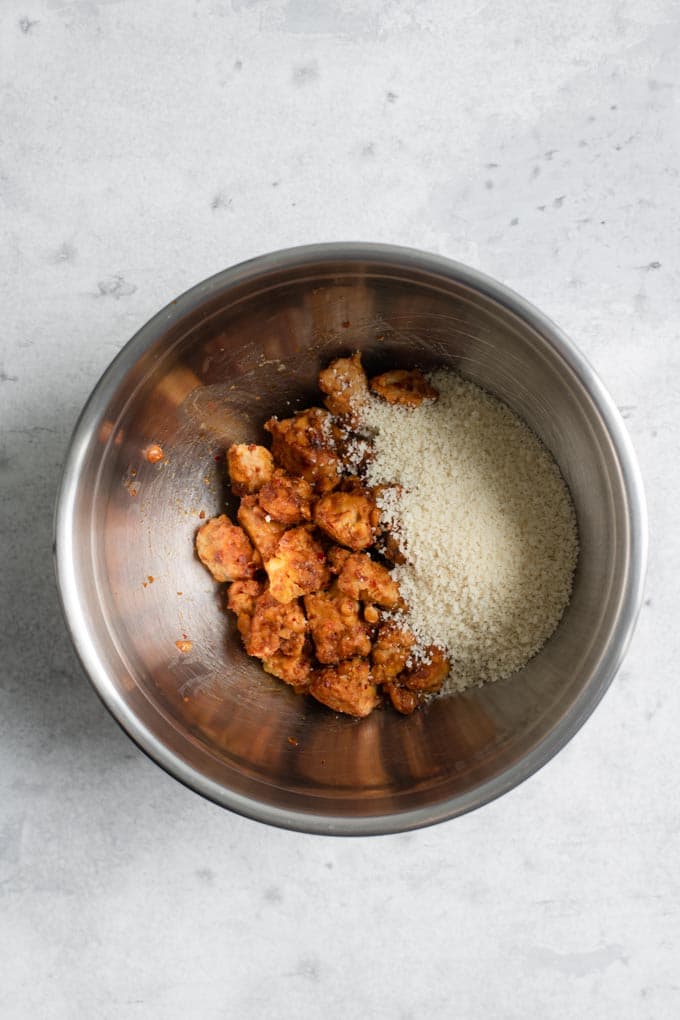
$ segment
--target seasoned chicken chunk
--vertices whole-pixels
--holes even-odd
[[[244,613],[252,615],[257,597],[262,594],[264,587],[264,583],[257,580],[243,580],[241,581],[234,581],[229,587],[227,597],[227,608],[237,614]]]
[[[346,560],[338,577],[338,587],[341,592],[367,603],[375,603],[385,608],[391,608],[395,606],[399,598],[399,588],[386,568],[372,560],[367,553],[353,553]]]
[[[260,557],[256,553],[243,529],[232,523],[228,516],[222,515],[210,520],[199,529],[195,542],[198,556],[217,581],[221,582],[248,579],[253,577],[261,565]]]
[[[311,680],[312,664],[311,654],[304,648],[300,655],[290,656],[278,653],[262,660],[263,669],[268,673],[282,680],[293,687],[296,693],[304,693],[308,688]]]
[[[422,699],[417,693],[406,688],[395,682],[390,682],[383,685],[383,690],[388,696],[393,707],[402,714],[409,715],[413,713],[418,707]]]
[[[357,717],[364,717],[370,714],[379,703],[380,699],[376,685],[372,682],[368,663],[364,659],[355,658],[329,666],[314,672],[308,692],[319,701],[337,712],[345,713]]]
[[[271,595],[280,602],[286,603],[298,597],[318,590],[326,586],[330,576],[323,549],[313,537],[309,527],[303,526],[286,531],[279,541],[275,555],[271,558],[265,561],[265,569],[269,578]]]
[[[271,519],[267,521],[267,515],[258,502],[258,496],[252,495],[242,498],[237,514],[237,519],[247,533],[254,545],[265,561],[274,555],[280,539],[286,529],[285,525]]]
[[[261,658],[270,658],[278,653],[291,657],[299,656],[303,649],[307,624],[302,608],[297,600],[282,604],[272,597],[270,591],[266,590],[256,599],[245,646],[248,654]]]
[[[398,625],[395,621],[389,620],[381,625],[372,649],[373,676],[377,683],[385,683],[395,678],[401,674],[405,667],[415,640],[414,636],[405,628]]]
[[[288,525],[297,524],[311,520],[311,501],[313,497],[313,490],[309,482],[302,478],[292,476],[282,469],[276,469],[271,478],[259,491],[258,500],[260,506],[272,520]]]
[[[370,388],[389,403],[412,407],[418,406],[425,400],[436,400],[439,394],[427,381],[424,375],[418,369],[412,370],[392,370],[375,377],[370,382]]]
[[[263,427],[272,434],[272,452],[276,463],[294,475],[299,475],[315,486],[319,493],[328,492],[338,484],[342,470],[342,464],[337,452],[331,413],[319,408],[311,408],[297,413],[294,417],[282,420],[271,418]]]
[[[331,573],[337,576],[341,571],[347,559],[352,555],[351,551],[341,546],[332,546],[327,552],[327,558]]]
[[[303,601],[318,661],[325,664],[333,663],[356,656],[366,656],[370,653],[371,645],[368,626],[360,618],[358,601],[341,593],[334,584],[329,591],[306,595]]]
[[[264,447],[253,444],[233,444],[227,451],[227,463],[233,492],[238,496],[242,496],[258,492],[264,484],[271,479],[274,468],[274,463],[271,453]]]
[[[350,357],[335,359],[328,367],[320,372],[318,378],[319,387],[326,395],[324,402],[329,411],[333,414],[345,418],[353,425],[357,424],[356,408],[368,394],[367,379],[361,363],[361,352],[356,352]]]
[[[372,495],[364,489],[357,488],[349,492],[338,491],[326,494],[319,499],[314,510],[314,523],[336,542],[357,551],[367,548],[373,542],[376,522],[376,508]]]
[[[421,693],[434,693],[439,691],[450,670],[450,662],[441,650],[432,644],[426,650],[429,662],[423,662],[402,672],[398,678],[398,683],[410,690]]]

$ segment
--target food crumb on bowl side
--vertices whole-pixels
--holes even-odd
[[[158,463],[164,459],[164,452],[159,444],[151,444],[146,451],[146,458],[149,463]]]

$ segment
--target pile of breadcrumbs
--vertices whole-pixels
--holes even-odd
[[[398,483],[401,490],[388,490],[380,502],[384,520],[392,520],[408,562],[392,571],[408,607],[404,618],[422,648],[432,643],[445,650],[453,664],[446,690],[459,691],[471,685],[501,679],[524,665],[542,646],[555,629],[569,600],[578,550],[576,519],[568,489],[552,456],[536,436],[510,409],[474,384],[442,369],[428,377],[440,396],[415,408],[398,407],[369,394],[358,408],[362,431],[370,437],[374,455],[368,466],[367,482],[372,485]]]

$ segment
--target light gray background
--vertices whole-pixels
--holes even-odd
[[[1,0],[0,230],[0,498],[2,510],[0,731],[0,1015],[4,1018],[451,1017],[475,1020],[674,1018],[680,1014],[679,588],[678,495],[680,274],[678,270],[680,10],[674,0],[338,0],[80,0]],[[349,841],[281,832],[228,814],[181,787],[140,754],[102,708],[74,660],[57,605],[51,559],[51,514],[60,465],[78,411],[106,364],[140,325],[178,292],[231,263],[280,246],[342,238],[411,244],[464,260],[511,285],[555,319],[592,359],[623,411],[640,457],[650,503],[651,553],[647,598],[630,653],[610,693],[571,745],[527,784],[472,816],[410,835]]]

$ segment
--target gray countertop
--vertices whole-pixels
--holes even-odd
[[[2,319],[0,334],[0,457],[2,658],[0,680],[0,1015],[4,1018],[364,1017],[484,1020],[663,1018],[680,1016],[680,783],[678,770],[680,541],[677,524],[680,375],[679,154],[680,14],[674,0],[575,0],[568,4],[491,0],[79,0],[3,0],[0,10],[0,171]],[[140,754],[103,709],[75,661],[57,603],[51,560],[51,515],[59,471],[75,418],[100,373],[133,332],[174,295],[229,264],[285,245],[339,239],[386,241],[426,248],[477,266],[522,293],[558,322],[591,358],[623,411],[641,462],[651,511],[651,553],[647,598],[630,652],[614,685],[585,728],[555,760],[513,793],[465,818],[404,836],[343,840],[283,832],[228,814],[183,788]]]

